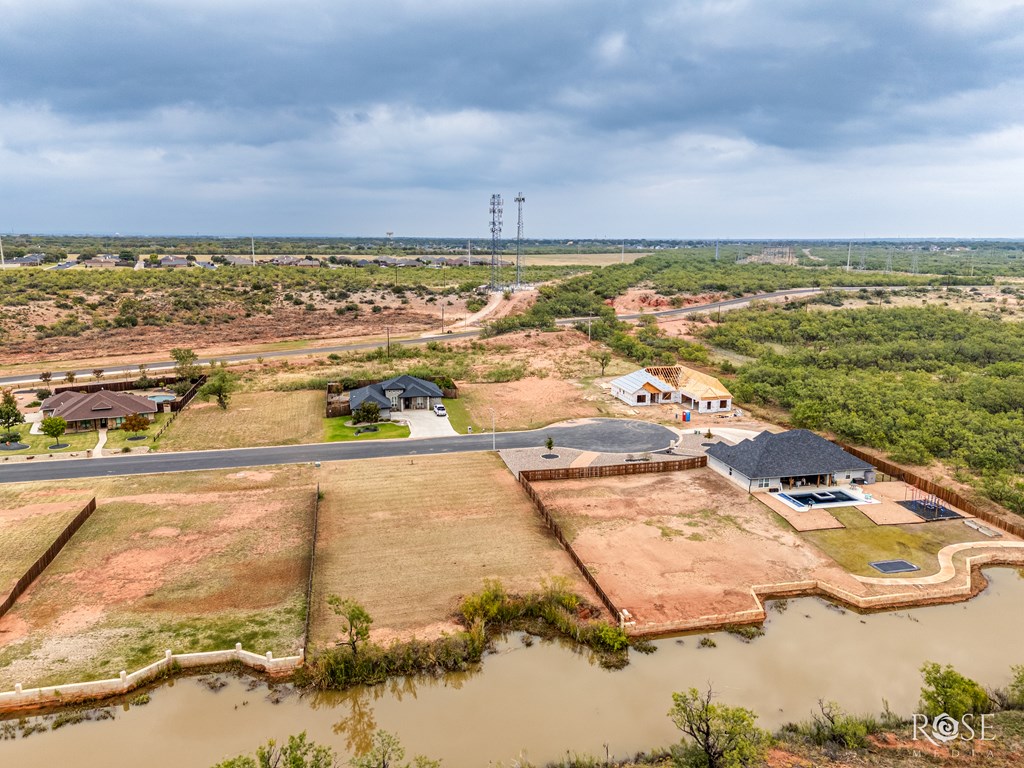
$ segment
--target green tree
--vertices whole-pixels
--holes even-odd
[[[595,360],[600,366],[601,376],[604,377],[607,365],[611,362],[612,356],[610,352],[611,351],[603,350],[594,354],[593,356]]]
[[[405,750],[397,736],[383,730],[379,730],[374,733],[372,746],[368,752],[351,760],[349,764],[355,768],[438,768],[441,763],[421,755],[415,756],[412,763],[403,763],[405,756]]]
[[[676,726],[691,739],[691,743],[684,743],[673,748],[673,763],[680,768],[744,768],[760,764],[770,743],[770,735],[755,725],[756,715],[748,709],[721,705],[713,703],[714,694],[710,687],[704,695],[692,687],[687,693],[672,693],[674,704],[668,714]]]
[[[352,413],[354,423],[374,423],[380,420],[380,408],[378,404],[370,401],[364,401]]]
[[[373,621],[367,611],[357,602],[349,598],[343,599],[337,595],[330,595],[327,601],[334,613],[344,619],[343,631],[347,633],[348,639],[347,643],[352,651],[353,655],[357,654],[358,644],[367,641],[369,637],[370,627]]]
[[[121,425],[122,429],[136,435],[141,432],[148,430],[151,425],[150,419],[140,414],[131,414],[124,418]]]
[[[1013,674],[1013,678],[1008,688],[1008,699],[1011,706],[1019,709],[1024,708],[1024,665],[1016,665],[1010,668]]]
[[[100,368],[94,368],[92,371],[92,375],[95,381],[101,381],[103,378],[104,369]]]
[[[921,669],[925,685],[921,688],[921,711],[930,717],[946,714],[958,721],[967,713],[981,714],[990,710],[990,702],[987,693],[977,682],[960,674],[950,664],[944,667],[934,662],[926,662]]]
[[[17,405],[16,399],[12,391],[8,389],[4,389],[0,401],[0,427],[6,432],[10,432],[15,426],[24,422],[24,418]]]
[[[59,445],[59,440],[65,433],[67,429],[67,423],[63,417],[55,416],[51,416],[43,419],[40,424],[41,431],[46,435],[55,441],[55,445]]]
[[[39,374],[39,380],[45,384],[49,384],[53,377],[52,373],[48,371],[45,371]]]
[[[198,356],[192,349],[182,348],[172,348],[171,355],[175,363],[175,368],[177,379],[185,381],[192,381],[198,377]]]
[[[210,376],[197,393],[198,398],[207,401],[212,397],[216,399],[217,404],[223,411],[228,408],[231,396],[237,387],[237,377],[222,367]]]
[[[287,744],[279,747],[274,740],[269,740],[267,744],[258,748],[255,757],[245,755],[230,759],[217,764],[212,768],[336,768],[338,762],[334,751],[328,747],[318,745],[308,740],[305,731],[297,736],[289,736]]]
[[[69,370],[64,374],[64,379],[66,383],[71,384],[76,380],[76,375],[74,371]]]

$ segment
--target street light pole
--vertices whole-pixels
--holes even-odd
[[[495,412],[493,408],[489,408],[492,418],[492,451],[496,451],[495,423]]]

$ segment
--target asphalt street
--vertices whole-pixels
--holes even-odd
[[[499,432],[452,437],[328,443],[288,446],[115,456],[106,458],[29,461],[0,465],[0,484],[4,483],[206,470],[400,456],[428,455],[512,448],[542,447],[549,435],[557,447],[619,453],[637,453],[666,449],[677,436],[667,428],[653,423],[621,419],[588,419],[575,422],[567,422],[528,432]]]

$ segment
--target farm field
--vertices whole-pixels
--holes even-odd
[[[573,589],[588,596],[589,590],[560,546],[548,533],[533,506],[497,456],[486,453],[380,459],[324,464],[321,485],[324,495],[320,513],[311,635],[312,648],[334,642],[342,626],[325,604],[330,593],[358,600],[374,619],[373,638],[380,642],[412,636],[431,637],[455,628],[450,619],[462,596],[480,589],[486,579],[499,579],[511,592],[535,589],[543,579],[561,575],[570,579]]]
[[[594,253],[579,253],[570,251],[562,253],[523,254],[523,263],[532,266],[603,266],[621,263],[630,263],[639,258],[650,255],[650,252],[627,251],[624,255],[620,252]]]
[[[157,659],[168,648],[178,652],[226,649],[239,642],[255,652],[294,653],[301,646],[315,477],[310,467],[225,471],[139,476],[129,484],[115,478],[12,485],[3,494],[17,494],[22,504],[68,503],[95,494],[99,507],[41,576],[0,621],[0,689],[11,689],[15,683],[44,685],[116,676],[121,669],[133,670]],[[38,537],[53,528],[33,521]]]
[[[179,451],[281,445],[322,442],[324,438],[325,393],[313,391],[277,392],[268,391],[233,394],[228,410],[221,410],[212,400],[207,403],[195,401],[186,408],[158,441],[160,451]]]

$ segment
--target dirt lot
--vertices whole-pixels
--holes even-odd
[[[480,589],[485,579],[498,579],[511,591],[535,589],[544,577],[566,576],[580,594],[590,594],[566,554],[546,531],[532,505],[497,456],[483,453],[447,456],[382,459],[324,464],[322,486],[326,496],[321,507],[315,582],[312,645],[317,646],[335,640],[341,627],[325,605],[329,594],[358,599],[374,618],[373,638],[383,643],[397,637],[431,637],[453,629],[450,618],[462,596]]]
[[[704,469],[662,474],[536,483],[536,488],[563,528],[580,557],[591,567],[602,586],[620,607],[628,609],[640,624],[659,624],[756,608],[750,585],[805,579],[812,575],[851,581],[833,562],[778,523],[767,509],[711,470]]]
[[[293,392],[268,392],[240,393],[233,395],[228,410],[220,410],[214,401],[193,403],[181,413],[160,439],[158,447],[160,451],[177,451],[315,443],[324,441],[325,392],[297,391]]]
[[[293,467],[242,471],[227,471],[141,476],[129,483],[113,479],[52,482],[10,486],[25,502],[43,506],[95,493],[100,506],[44,573],[0,621],[0,689],[9,690],[15,683],[50,684],[114,676],[122,669],[133,670],[158,658],[166,647],[178,652],[231,648],[236,641],[257,652],[294,653],[301,644],[309,550],[308,540],[315,486],[310,468]]]
[[[628,251],[624,254],[620,253],[579,253],[571,252],[552,254],[531,254],[523,256],[523,262],[528,265],[574,266],[583,265],[605,266],[622,262],[630,263],[644,256],[648,256],[651,252]]]

